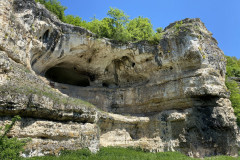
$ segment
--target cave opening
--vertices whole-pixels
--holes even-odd
[[[90,77],[85,74],[84,74],[73,69],[67,68],[58,67],[55,67],[48,69],[46,73],[45,74],[46,78],[47,78],[52,81],[59,83],[67,84],[72,85],[84,87],[90,86]]]
[[[43,43],[47,43],[49,38],[49,30],[45,31],[45,33],[43,35],[42,39]]]

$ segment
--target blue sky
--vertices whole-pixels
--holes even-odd
[[[61,4],[69,8],[64,12],[67,14],[77,15],[88,21],[94,16],[100,19],[106,17],[106,14],[110,7],[118,8],[122,10],[132,18],[139,16],[146,17],[150,19],[155,30],[158,27],[162,27],[164,28],[172,22],[186,18],[200,18],[205,24],[209,31],[213,32],[213,37],[216,38],[219,43],[219,47],[223,50],[226,55],[233,56],[240,58],[240,0],[60,0]]]

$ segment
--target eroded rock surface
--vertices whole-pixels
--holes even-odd
[[[225,86],[225,60],[223,52],[217,47],[217,42],[199,19],[185,19],[179,28],[175,27],[176,21],[165,28],[163,37],[157,45],[152,45],[147,42],[142,42],[123,44],[99,37],[85,29],[62,23],[41,5],[36,3],[32,0],[0,0],[0,80],[1,87],[0,108],[0,126],[8,122],[10,116],[19,115],[23,118],[21,122],[15,126],[9,136],[16,136],[20,138],[31,137],[32,141],[27,146],[25,156],[31,156],[51,154],[57,154],[64,149],[75,149],[88,148],[94,152],[98,150],[99,146],[138,146],[154,152],[165,151],[179,151],[190,156],[201,157],[222,154],[236,156],[238,148],[237,139],[238,131],[234,114],[229,99],[229,94]]]

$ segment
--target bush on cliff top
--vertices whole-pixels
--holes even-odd
[[[100,37],[104,37],[116,40],[122,42],[147,40],[153,44],[157,44],[161,38],[163,29],[159,27],[155,33],[153,27],[150,20],[146,18],[140,16],[131,20],[128,15],[121,10],[116,8],[110,8],[107,13],[107,17],[100,20],[94,17],[90,22],[84,21],[81,17],[77,16],[69,15],[65,15],[64,11],[66,10],[66,7],[62,6],[58,0],[34,0],[44,5],[48,10],[52,12],[62,21],[69,24],[86,28],[95,33]]]

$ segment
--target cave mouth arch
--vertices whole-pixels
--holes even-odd
[[[48,69],[45,74],[45,77],[50,80],[55,82],[60,83],[72,85],[84,87],[90,86],[90,77],[77,71],[73,69],[60,67],[53,67],[49,69]]]

